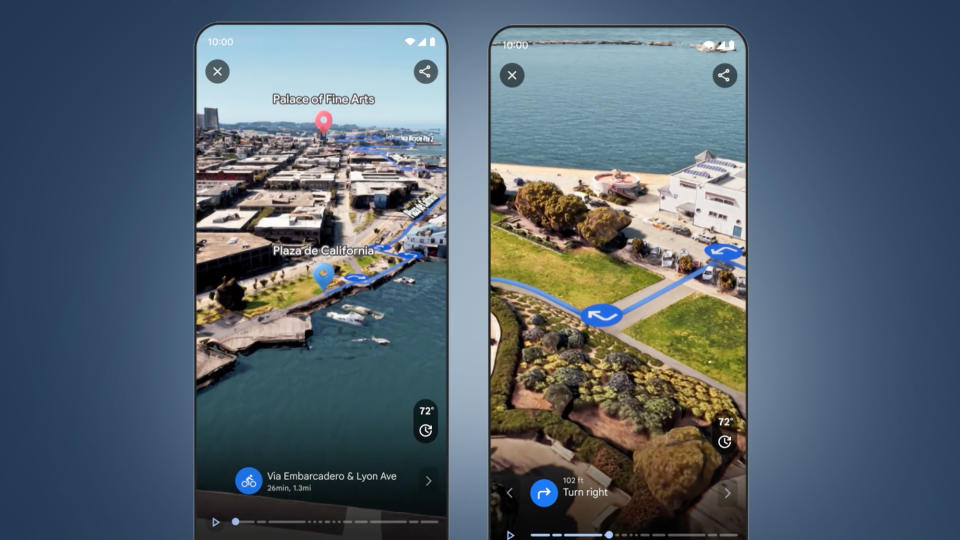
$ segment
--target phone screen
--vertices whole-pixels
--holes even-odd
[[[490,539],[566,537],[640,538],[746,538],[746,492],[746,238],[747,234],[746,49],[742,36],[729,27],[507,27],[490,44]]]
[[[447,162],[447,42],[437,27],[421,24],[215,24],[204,29],[196,39],[195,128],[196,537],[257,539],[296,538],[446,538],[447,494]]]

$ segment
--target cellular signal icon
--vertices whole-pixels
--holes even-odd
[[[436,37],[431,37],[429,38],[422,38],[417,45],[419,47],[436,47]],[[412,37],[407,37],[404,41],[408,46],[412,46],[417,40]]]

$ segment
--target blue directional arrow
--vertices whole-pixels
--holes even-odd
[[[364,284],[370,282],[370,277],[364,274],[354,273],[343,275],[344,280],[352,283],[359,284]]]
[[[588,325],[596,327],[606,327],[611,326],[619,322],[623,316],[623,312],[616,306],[609,304],[594,304],[582,310],[580,314],[581,320]]]
[[[728,262],[738,258],[742,256],[742,249],[731,244],[717,243],[706,246],[705,253],[712,258]]]

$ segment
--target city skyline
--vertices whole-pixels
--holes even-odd
[[[427,25],[387,25],[372,27],[345,25],[284,25],[268,27],[248,25],[216,25],[206,29],[198,38],[196,55],[196,106],[218,108],[222,124],[249,122],[311,122],[319,110],[329,110],[335,124],[353,124],[366,126],[423,128],[446,126],[446,47],[441,33]],[[307,96],[330,93],[345,96],[354,94],[375,96],[375,103],[371,105],[273,105],[273,93]],[[432,59],[440,68],[435,82],[423,84],[414,79],[413,66],[422,59]],[[208,81],[205,74],[206,64],[215,59],[224,60],[230,67],[228,80],[218,84]],[[436,47],[408,46],[403,39],[411,37],[435,37]],[[231,46],[212,45],[210,39],[219,43],[230,39]]]

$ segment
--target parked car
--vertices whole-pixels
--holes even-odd
[[[746,295],[747,287],[747,280],[746,276],[740,276],[737,280],[737,290],[738,294],[742,295]]]
[[[588,201],[588,205],[595,207],[605,207],[609,206],[607,202],[600,199],[595,198]]]
[[[514,184],[517,186],[523,186],[525,182],[523,182],[525,181],[521,178],[518,177],[514,179]]]
[[[715,275],[714,266],[707,266],[705,270],[701,276],[702,281],[709,283],[713,282],[716,276]]]
[[[693,239],[699,242],[706,244],[712,244],[717,242],[717,238],[715,235],[704,232],[701,232],[694,236]]]
[[[647,250],[646,257],[648,262],[659,263],[662,255],[662,251],[660,247],[647,245],[645,246]]]
[[[676,234],[689,237],[692,234],[690,229],[684,226],[678,225],[674,225],[670,230]]]
[[[674,252],[671,250],[665,250],[661,262],[661,267],[673,267],[675,260]]]

